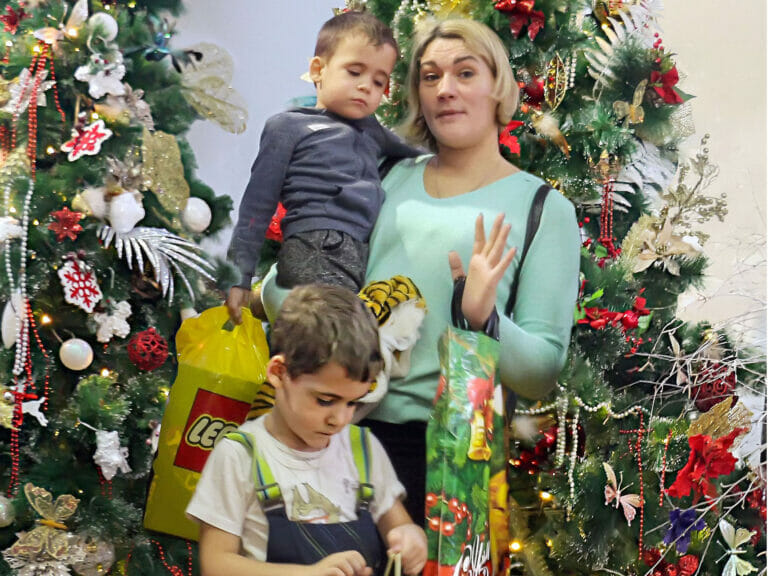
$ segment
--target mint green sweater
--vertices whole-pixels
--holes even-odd
[[[467,268],[472,251],[475,218],[482,211],[487,234],[496,215],[502,211],[511,228],[507,246],[522,249],[529,208],[535,193],[543,181],[526,172],[518,172],[480,189],[450,198],[439,199],[428,196],[423,185],[423,173],[429,156],[400,161],[383,182],[386,198],[371,237],[366,281],[386,279],[398,274],[410,277],[420,289],[429,309],[411,357],[411,370],[405,378],[392,380],[384,400],[369,417],[387,422],[426,421],[431,410],[439,373],[437,341],[450,322],[450,305],[452,282],[447,254],[451,250],[456,250]],[[550,192],[545,203],[539,229],[530,247],[520,277],[513,319],[502,318],[500,334],[501,352],[500,373],[502,382],[521,396],[535,398],[546,396],[553,388],[566,356],[578,287],[580,239],[573,205],[557,192]],[[270,319],[286,292],[277,288],[273,281],[266,281],[262,295]],[[515,268],[520,264],[518,254],[497,289],[497,309],[501,315],[507,300]]]

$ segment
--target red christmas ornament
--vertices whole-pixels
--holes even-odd
[[[286,210],[282,204],[283,203],[278,203],[276,210],[272,217],[265,235],[266,238],[279,242],[283,241],[281,222],[286,213]]]
[[[697,409],[702,412],[707,412],[715,405],[727,398],[731,396],[736,384],[736,372],[731,366],[723,365],[717,362],[711,362],[704,368],[696,379],[692,393],[694,398],[694,402]]]
[[[14,10],[11,6],[6,6],[6,14],[0,16],[0,22],[3,22],[5,32],[9,32],[11,35],[15,35],[18,29],[19,24],[23,19],[32,17],[24,11],[22,6],[18,10]]]
[[[63,209],[50,213],[56,221],[49,224],[48,229],[55,232],[57,241],[61,242],[64,238],[68,238],[74,241],[77,237],[77,234],[83,230],[82,226],[78,222],[85,216],[81,212],[72,211],[65,206]]]
[[[135,335],[129,342],[127,347],[129,358],[140,370],[150,371],[159,368],[166,360],[168,356],[168,345],[166,340],[152,327]]]
[[[699,561],[698,557],[692,554],[687,554],[680,558],[677,565],[680,576],[692,576],[697,570],[699,565]]]
[[[521,87],[522,91],[525,96],[525,102],[540,109],[540,103],[544,100],[545,93],[544,86],[544,79],[540,77],[533,77],[529,82]]]

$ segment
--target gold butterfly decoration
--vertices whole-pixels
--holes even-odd
[[[613,104],[614,112],[619,120],[624,120],[624,125],[633,124],[641,124],[644,120],[644,110],[641,106],[648,82],[646,79],[639,83],[634,92],[632,103],[624,101],[615,101]]]
[[[69,534],[63,522],[69,518],[75,513],[79,500],[68,494],[59,496],[54,502],[51,493],[28,482],[24,487],[24,493],[31,506],[42,518],[37,520],[38,525],[29,531],[20,533],[19,538],[5,553],[16,557],[33,560],[43,555],[58,560],[65,558],[69,552]]]
[[[79,34],[79,29],[85,24],[88,19],[88,4],[87,0],[77,0],[71,11],[67,20],[66,25],[63,21],[68,11],[68,5],[64,3],[65,9],[65,14],[61,21],[57,22],[57,26],[50,26],[36,30],[34,33],[34,37],[52,46],[56,49],[59,41],[63,40],[66,36],[75,37]]]

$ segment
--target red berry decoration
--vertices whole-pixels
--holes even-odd
[[[698,568],[699,564],[699,560],[697,556],[691,554],[687,554],[679,559],[678,564],[679,572],[680,576],[691,576],[695,573]]]
[[[166,340],[152,327],[135,335],[129,342],[127,347],[129,358],[140,370],[150,371],[159,368],[166,360],[168,356],[168,345]]]

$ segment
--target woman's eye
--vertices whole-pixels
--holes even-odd
[[[459,77],[464,78],[469,78],[475,75],[475,72],[472,70],[463,70],[459,73]]]
[[[374,85],[380,88],[383,88],[385,84],[381,81],[379,80],[375,80],[374,83]]]
[[[361,403],[358,401],[350,401],[349,403],[348,401],[348,406],[351,407],[356,407]]]
[[[348,72],[350,75],[355,77],[360,76],[360,72],[356,70],[349,69]]]
[[[427,73],[423,75],[422,80],[426,82],[432,82],[437,80],[438,78],[437,74],[431,73]]]
[[[320,398],[317,398],[317,401],[318,405],[325,407],[331,406],[333,402],[333,400]]]

